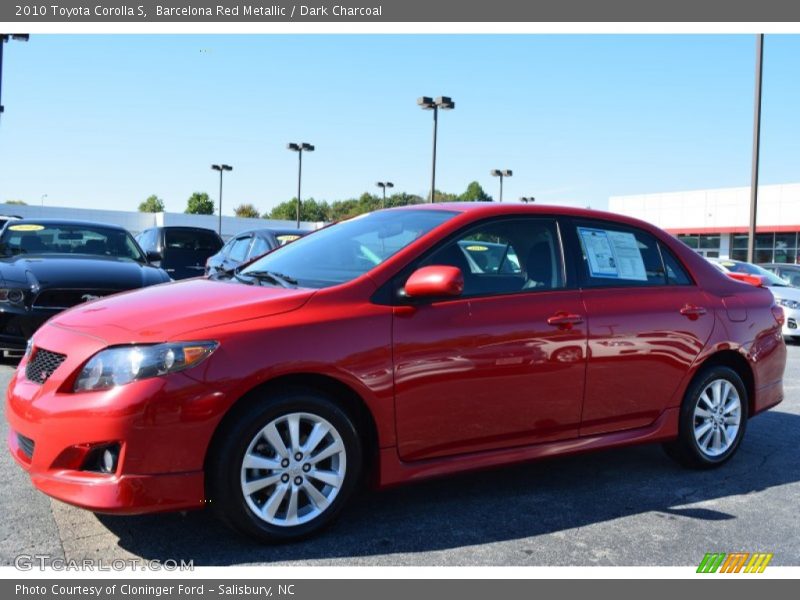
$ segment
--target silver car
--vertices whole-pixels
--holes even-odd
[[[787,340],[800,341],[800,300],[800,288],[792,286],[788,281],[762,267],[742,261],[727,259],[707,259],[725,273],[741,273],[763,277],[764,284],[773,294],[777,303],[784,308],[785,320],[782,333]]]

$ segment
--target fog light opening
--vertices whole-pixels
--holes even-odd
[[[120,448],[120,444],[105,444],[93,448],[89,451],[84,460],[82,470],[91,471],[107,474],[114,474],[117,469],[119,458]]]

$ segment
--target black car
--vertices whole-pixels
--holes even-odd
[[[205,269],[206,275],[233,271],[236,267],[278,247],[294,241],[310,232],[306,230],[290,229],[276,229],[267,228],[245,231],[231,238],[218,253],[208,259]]]
[[[87,301],[119,292],[170,281],[169,276],[162,269],[149,265],[145,255],[130,234],[122,227],[88,222],[53,220],[23,220],[8,223],[0,235],[0,351],[5,357],[18,355],[25,350],[27,341],[40,325],[60,311]]]
[[[167,226],[148,229],[139,234],[136,238],[150,262],[164,269],[175,280],[200,276],[204,274],[206,261],[223,247],[223,242],[219,235],[213,230],[196,227]]]
[[[784,263],[769,263],[765,264],[761,264],[760,266],[787,281],[791,286],[800,287],[800,264]]]

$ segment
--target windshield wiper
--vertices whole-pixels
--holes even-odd
[[[267,280],[277,284],[284,288],[292,288],[297,286],[298,282],[296,279],[286,275],[272,271],[262,270],[254,270],[256,271],[238,272],[239,271],[233,273],[236,278],[241,280],[240,275],[261,280]]]

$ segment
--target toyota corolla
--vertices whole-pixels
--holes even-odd
[[[730,279],[673,237],[646,223],[602,212],[555,207],[471,203],[416,206],[380,211],[333,225],[276,250],[221,279],[199,279],[142,289],[76,307],[55,317],[35,333],[7,391],[10,452],[43,493],[96,512],[129,514],[211,507],[231,528],[263,540],[286,540],[308,535],[332,521],[361,483],[381,487],[497,465],[639,443],[661,442],[670,456],[694,469],[720,466],[736,454],[750,418],[782,401],[786,351],[781,334],[783,314],[769,290]]]

